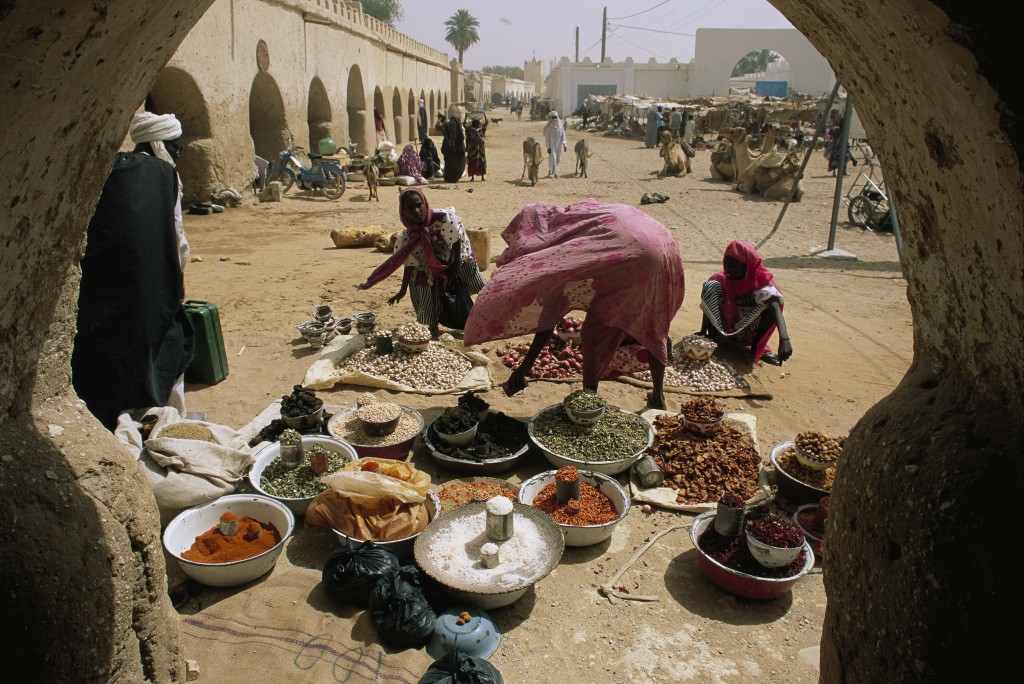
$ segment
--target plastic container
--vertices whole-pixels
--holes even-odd
[[[320,154],[329,156],[337,154],[338,148],[336,141],[330,137],[325,137],[319,141],[318,148]]]
[[[185,382],[213,385],[226,378],[229,372],[218,310],[215,304],[203,301],[190,300],[183,302],[183,309],[195,332],[195,350],[193,359],[185,372]]]

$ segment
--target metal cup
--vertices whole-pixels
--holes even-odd
[[[740,535],[744,528],[745,516],[745,508],[736,508],[725,506],[719,502],[717,505],[716,514],[714,521],[714,530],[719,534],[724,536],[735,537]]]
[[[301,441],[297,444],[280,444],[280,458],[283,465],[289,468],[293,468],[297,467],[302,463],[304,456],[304,451]]]
[[[658,466],[654,458],[650,456],[644,456],[635,463],[633,467],[635,473],[642,488],[651,488],[660,486],[664,481],[664,474]]]
[[[514,532],[513,523],[513,519],[514,511],[504,514],[495,514],[487,510],[485,528],[487,538],[492,541],[499,542],[503,542],[512,538]]]

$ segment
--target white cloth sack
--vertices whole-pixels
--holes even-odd
[[[215,442],[174,438],[151,437],[143,444],[138,424],[130,413],[121,413],[114,435],[132,451],[150,482],[161,516],[162,524],[166,524],[183,509],[210,501],[235,491],[254,462],[254,457],[244,438],[238,431],[223,425],[202,421],[191,421],[211,429]],[[165,426],[183,420],[177,410],[169,407],[147,409],[146,414],[158,415],[158,420],[151,433],[156,436]]]

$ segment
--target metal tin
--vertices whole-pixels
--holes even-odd
[[[744,528],[745,516],[745,508],[736,508],[725,506],[719,502],[716,509],[716,514],[713,523],[714,530],[719,534],[725,536],[735,537],[740,535]]]
[[[651,488],[660,486],[664,481],[664,474],[652,456],[644,456],[634,464],[633,469],[642,488]]]
[[[298,466],[302,463],[304,456],[304,450],[301,442],[297,444],[280,444],[280,458],[283,465],[289,468],[294,468]]]
[[[497,542],[503,542],[512,538],[514,532],[513,519],[514,512],[512,511],[506,514],[494,514],[489,509],[486,513],[485,531],[488,539]]]

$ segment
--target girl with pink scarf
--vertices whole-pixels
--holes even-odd
[[[397,238],[393,255],[371,273],[366,282],[355,286],[359,290],[366,290],[385,279],[400,267],[404,266],[400,291],[388,300],[389,305],[395,305],[410,290],[412,304],[419,323],[429,326],[435,339],[439,334],[440,298],[451,280],[472,294],[480,291],[484,284],[462,222],[453,207],[433,212],[424,193],[416,187],[403,190],[399,196],[400,218],[405,228]]]
[[[684,274],[679,249],[670,231],[645,213],[626,205],[601,203],[589,198],[565,207],[541,203],[527,205],[501,234],[509,246],[497,259],[498,268],[478,296],[467,322],[464,339],[466,346],[533,333],[534,339],[526,356],[504,386],[509,397],[525,388],[527,376],[553,329],[567,313],[575,310],[588,312],[581,330],[584,388],[597,389],[619,347],[630,338],[643,347],[652,374],[654,390],[648,397],[649,406],[665,408],[663,388],[665,366],[669,363],[668,328],[684,298]]]
[[[718,342],[750,350],[752,364],[760,360],[777,366],[792,356],[792,349],[783,315],[784,301],[771,272],[763,266],[761,257],[749,242],[733,241],[727,246],[723,259],[723,270],[712,275],[702,288],[701,307],[703,312],[702,333]],[[779,354],[774,354],[768,347],[768,342],[776,327],[779,331]]]

